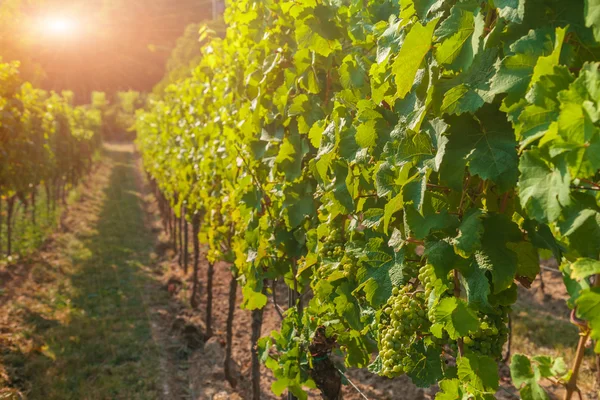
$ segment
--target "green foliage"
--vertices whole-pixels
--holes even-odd
[[[204,214],[202,238],[209,242],[211,260],[230,258],[243,285],[244,307],[254,308],[266,303],[265,280],[282,279],[292,288],[314,294],[302,312],[293,309],[286,318],[281,332],[261,341],[261,348],[272,349],[265,360],[278,379],[273,389],[278,393],[308,385],[312,359],[308,352],[317,330],[324,327],[326,336],[337,343],[347,366],[367,366],[375,344],[380,352],[368,369],[390,377],[405,373],[421,386],[440,382],[439,399],[491,399],[498,387],[497,365],[507,334],[507,316],[516,299],[516,281],[529,282],[539,273],[538,252],[541,248],[570,261],[582,257],[569,284],[581,317],[588,319],[596,333],[597,293],[588,284],[599,254],[600,217],[597,148],[600,133],[598,56],[600,47],[586,21],[594,8],[572,7],[565,1],[401,1],[272,1],[246,0],[232,3],[225,16],[229,26],[225,38],[207,42],[192,77],[169,87],[162,99],[138,116],[139,143],[147,170],[177,210],[183,205]],[[449,356],[457,360],[456,369],[443,361]]]
[[[553,359],[547,356],[538,356],[534,357],[530,360],[526,355],[516,354],[512,357],[511,366],[511,375],[514,385],[520,389],[521,398],[525,400],[548,400],[550,398],[540,383],[541,380],[549,378],[561,379],[567,371],[567,367],[562,358]]]
[[[25,199],[39,185],[44,184],[52,188],[60,182],[74,183],[91,167],[92,158],[100,143],[101,113],[97,107],[102,96],[95,94],[95,106],[73,106],[72,102],[73,94],[69,92],[57,93],[49,93],[35,88],[29,83],[22,82],[19,74],[18,63],[0,63],[0,155],[0,197]]]

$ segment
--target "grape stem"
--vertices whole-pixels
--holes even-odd
[[[411,243],[422,245],[424,244],[424,241],[422,240],[417,239],[410,237],[409,236],[406,240],[406,242]]]
[[[271,280],[272,286],[272,296],[275,309],[279,316],[282,321],[284,318],[283,314],[284,312],[277,302],[276,285],[276,280]]]
[[[581,179],[581,181],[586,183],[590,185],[599,190],[600,190],[600,184],[592,181],[588,179]]]
[[[470,176],[467,176],[466,180],[465,181],[458,209],[458,214],[462,220],[463,210],[463,206],[465,198],[468,187],[470,180]]]
[[[567,400],[571,400],[574,393],[578,392],[581,398],[580,390],[577,386],[577,380],[580,367],[583,360],[584,355],[585,351],[585,345],[589,337],[590,333],[588,329],[587,331],[580,334],[580,338],[578,344],[575,361],[573,365],[572,374],[569,380],[565,386],[567,390],[564,399]]]
[[[574,393],[577,392],[581,399],[581,392],[577,385],[577,381],[579,372],[584,356],[586,344],[589,338],[591,332],[588,326],[578,323],[575,312],[572,312],[571,319],[580,329],[580,336],[577,348],[575,359],[573,363],[572,373],[569,380],[565,386],[567,390],[564,400],[571,400]],[[600,274],[596,274],[595,277],[593,287],[600,287]]]

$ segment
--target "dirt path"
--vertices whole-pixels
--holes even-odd
[[[22,265],[10,266],[0,274],[0,288],[7,287],[0,299],[0,389],[10,387],[19,391],[28,399],[183,399],[188,375],[172,365],[171,349],[180,345],[169,334],[164,317],[173,305],[153,268],[157,257],[154,251],[157,240],[156,233],[150,229],[142,201],[142,190],[132,145],[107,145],[103,161],[82,187],[78,188],[79,198],[70,204],[64,216],[61,231],[53,235],[39,253]]]

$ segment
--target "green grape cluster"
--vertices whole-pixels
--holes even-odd
[[[482,354],[490,356],[496,359],[501,358],[504,345],[508,337],[508,329],[507,325],[508,319],[508,312],[497,315],[486,315],[482,316],[479,330],[464,338],[464,343],[465,347]]]
[[[341,260],[340,267],[343,272],[346,278],[350,278],[356,276],[357,271],[358,269],[358,265],[356,260],[346,255],[342,261]]]
[[[319,252],[321,259],[339,260],[343,257],[344,253],[344,244],[343,235],[340,229],[333,229],[330,233],[321,244]]]
[[[411,356],[412,344],[421,338],[423,334],[429,331],[430,323],[427,317],[426,295],[421,291],[410,294],[410,286],[405,286],[401,288],[394,288],[392,294],[383,310],[378,327],[379,333],[379,355],[382,362],[382,374],[389,377],[397,376],[412,370],[414,366]]]

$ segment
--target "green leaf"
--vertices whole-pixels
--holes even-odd
[[[389,222],[390,222],[392,215],[403,208],[404,204],[403,194],[399,193],[394,197],[385,205],[384,212],[384,233],[388,233]]]
[[[530,105],[525,107],[519,117],[515,132],[521,143],[520,147],[524,148],[531,143],[545,135],[551,124],[555,121],[558,116],[557,110],[553,109],[549,109],[534,105]]]
[[[578,281],[571,278],[571,268],[570,264],[565,264],[567,265],[562,266],[562,272],[563,282],[567,291],[569,295],[569,299],[567,301],[569,307],[574,309],[576,301],[582,293],[590,288],[590,285],[587,280]]]
[[[400,30],[401,20],[397,19],[390,20],[389,25],[382,35],[378,37],[377,44],[377,49],[376,62],[379,64],[383,63],[389,56],[393,52],[397,52],[403,40],[405,32],[402,28]]]
[[[514,385],[518,388],[523,384],[529,382],[533,379],[535,379],[534,373],[529,359],[527,356],[520,354],[515,354],[511,359],[510,367],[511,377]]]
[[[556,377],[562,377],[568,370],[568,368],[564,361],[563,357],[559,357],[555,359],[549,356],[538,355],[533,357],[532,360],[537,364],[535,367],[536,371],[536,375],[543,378]]]
[[[594,259],[588,258],[578,258],[575,262],[571,263],[571,271],[570,275],[572,279],[581,280],[596,274],[600,274],[600,261]]]
[[[528,357],[520,354],[515,354],[512,358],[510,367],[513,384],[520,389],[521,398],[525,400],[550,400],[548,395],[538,382],[538,380],[544,377],[548,377],[557,376],[552,372],[553,364],[557,366],[556,373],[560,367],[561,363],[565,363],[559,358],[554,362],[550,357],[544,356],[533,357],[536,364],[532,364]]]
[[[485,270],[480,268],[476,263],[470,263],[465,267],[460,267],[461,277],[469,307],[476,310],[488,310],[492,307],[487,299],[491,292],[490,283]]]
[[[322,120],[323,121],[319,121],[312,125],[311,129],[309,131],[308,136],[310,141],[313,146],[314,147],[318,149],[321,145],[322,135],[323,137],[323,132],[325,128],[326,121]]]
[[[308,24],[300,23],[295,32],[299,48],[307,48],[315,52],[324,57],[329,56],[333,51],[341,49],[341,43],[337,40],[329,40],[320,35],[314,26],[309,26]]]
[[[588,290],[583,291],[576,301],[578,317],[582,319],[587,320],[592,332],[591,335],[592,339],[600,340],[600,288],[593,288]]]
[[[545,249],[550,250],[556,259],[559,260],[562,258],[562,249],[548,226],[549,225],[537,223],[536,221],[530,219],[526,219],[523,224],[523,227],[527,232],[528,237],[532,244],[539,249]]]
[[[512,187],[517,180],[517,163],[516,142],[513,130],[503,114],[499,112],[490,104],[481,109],[476,118],[465,116],[453,119],[451,125],[451,132],[440,170],[441,179],[448,182],[450,186],[457,190],[461,190],[464,165],[468,164],[469,169],[473,175],[477,175],[486,180],[492,180],[499,185],[501,191],[505,191]]]
[[[312,195],[313,187],[309,184],[305,183],[301,183],[288,187],[285,191],[285,199],[283,203],[283,207],[285,210],[286,222],[289,228],[293,229],[297,227],[307,218],[313,215],[315,211],[314,201]]]
[[[517,225],[509,219],[506,215],[489,213],[483,221],[484,225],[484,234],[482,238],[482,248],[475,252],[474,261],[479,269],[490,271],[494,288],[493,293],[496,294],[501,292],[511,286],[517,271],[517,267],[518,259],[517,255],[506,246],[506,242],[518,242],[522,240],[522,235]]]
[[[343,282],[336,290],[337,297],[335,297],[334,302],[336,308],[336,312],[341,316],[343,316],[348,325],[354,329],[358,330],[362,329],[362,325],[360,322],[360,310],[355,298],[352,295],[352,286],[347,282]]]
[[[543,388],[536,382],[532,382],[527,385],[520,390],[521,400],[550,400],[550,398]]]
[[[494,3],[498,10],[499,16],[513,23],[519,24],[523,22],[525,11],[525,0],[495,0]]]
[[[394,76],[397,89],[396,97],[402,99],[411,90],[417,72],[424,58],[431,48],[433,33],[438,19],[430,21],[425,27],[419,23],[415,23],[406,37],[398,55],[392,66],[392,72]]]
[[[394,170],[391,164],[387,162],[383,162],[376,170],[375,179],[375,186],[377,190],[377,197],[384,197],[389,194],[393,192],[395,187],[396,175]]]
[[[447,297],[442,299],[435,309],[435,316],[437,321],[443,324],[451,339],[455,340],[476,331],[479,327],[479,322],[477,317],[473,311],[469,308],[463,300],[452,297]]]
[[[445,92],[441,108],[442,113],[453,114],[459,115],[466,112],[474,113],[487,102],[491,102],[494,98],[490,94],[490,79],[493,77],[496,70],[495,64],[497,56],[497,49],[491,49],[477,54],[468,70],[446,84],[441,83],[440,88]]]
[[[513,103],[518,101],[523,98],[530,84],[537,61],[540,56],[546,55],[552,52],[553,44],[549,31],[539,29],[537,30],[532,30],[525,36],[521,38],[511,45],[511,51],[515,54],[505,57],[500,63],[496,75],[492,78],[490,91],[490,95],[505,93],[509,93],[509,103]]]
[[[377,120],[370,120],[362,124],[357,127],[356,134],[355,138],[358,145],[363,148],[371,148],[375,146],[377,142],[377,133],[376,128]]]
[[[260,309],[264,307],[267,303],[268,297],[262,293],[254,291],[251,286],[245,285],[242,290],[243,298],[243,308],[250,310]]]
[[[520,242],[507,244],[507,248],[517,254],[517,268],[516,275],[522,277],[528,278],[532,281],[536,278],[540,271],[539,256],[536,248],[529,242],[524,241]]]
[[[571,195],[572,204],[564,211],[564,221],[559,222],[559,228],[562,235],[568,238],[570,246],[574,250],[578,252],[580,256],[592,258],[596,258],[600,252],[600,241],[588,240],[592,237],[600,237],[600,212],[596,210],[595,199],[591,196],[578,193]]]
[[[593,28],[595,39],[600,42],[600,0],[584,0],[585,7],[584,11],[585,19],[585,26]]]
[[[480,45],[480,39],[484,29],[484,18],[480,11],[475,13],[473,9],[467,9],[461,4],[453,6],[449,17],[444,20],[436,31],[436,37],[446,39],[436,48],[435,56],[438,62],[442,65],[448,65],[450,69],[456,70],[468,68],[474,56],[478,53]]]
[[[436,395],[435,400],[460,400],[464,399],[464,394],[461,386],[461,382],[457,379],[452,379],[450,380],[446,379],[439,382],[440,391]]]
[[[519,170],[521,174],[518,184],[521,207],[527,210],[529,216],[541,222],[553,222],[561,215],[562,207],[568,205],[570,201],[569,197],[570,189],[570,177],[568,172],[564,166],[553,166],[544,161],[537,150],[530,150],[523,153],[519,165]]]
[[[455,262],[457,258],[452,245],[446,240],[437,240],[435,241],[426,241],[425,246],[425,255],[429,264],[433,265],[436,270],[436,274],[443,276],[450,272],[454,267]]]
[[[383,244],[383,239],[379,238],[370,239],[365,248],[359,256],[359,262],[364,266],[357,272],[357,280],[362,283],[355,289],[355,293],[363,291],[367,300],[373,307],[378,307],[384,304],[391,295],[393,287],[399,285],[403,282],[402,263],[402,253],[391,253],[389,248]]]
[[[416,386],[424,388],[433,385],[439,381],[443,376],[441,357],[441,351],[439,348],[432,346],[425,346],[421,340],[411,346],[410,356],[413,362],[414,368],[410,371],[407,374]]]
[[[457,359],[458,375],[459,379],[464,382],[469,382],[469,386],[480,391],[486,391],[497,390],[499,386],[498,368],[494,359],[488,356],[484,356],[473,354],[465,354],[465,355]]]
[[[276,380],[276,381],[272,383],[271,388],[272,392],[277,396],[281,396],[286,389],[287,389],[290,382],[289,379],[285,378],[280,378]]]
[[[360,88],[364,86],[367,79],[367,75],[368,71],[365,71],[363,63],[358,58],[354,58],[351,54],[345,57],[339,70],[340,76],[340,82],[344,88]]]
[[[404,210],[405,212],[405,219],[409,229],[412,231],[416,239],[424,239],[430,232],[444,230],[451,228],[457,225],[458,221],[456,216],[448,214],[447,210],[443,210],[438,213],[428,213],[424,216],[416,210],[413,205],[407,205]]]
[[[470,257],[473,253],[481,247],[481,238],[484,228],[481,218],[484,212],[480,209],[469,209],[465,215],[458,229],[459,234],[453,241],[454,248],[456,253],[465,258]]]
[[[539,81],[540,77],[544,75],[550,75],[554,73],[554,67],[559,65],[560,56],[564,39],[567,29],[563,28],[557,27],[555,33],[554,49],[553,49],[552,53],[547,56],[539,57],[533,71],[533,73],[530,84],[532,85]]]
[[[425,20],[429,14],[434,13],[442,8],[444,4],[444,0],[413,0],[415,11],[420,20]]]

